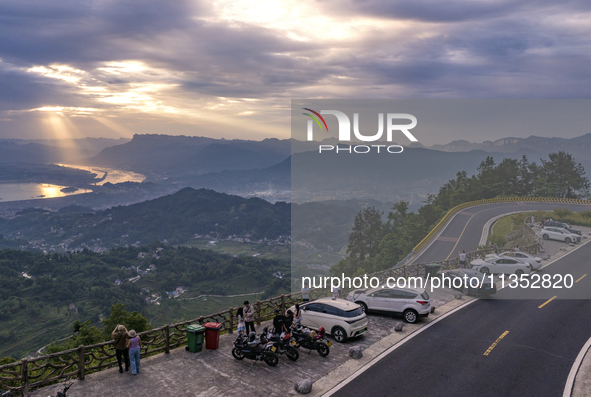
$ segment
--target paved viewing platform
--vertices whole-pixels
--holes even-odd
[[[204,344],[202,352],[192,353],[181,347],[173,350],[168,354],[161,354],[141,360],[141,372],[137,375],[133,375],[129,372],[119,373],[117,367],[86,375],[85,381],[73,380],[74,384],[68,392],[73,396],[116,396],[120,397],[155,396],[283,396],[297,393],[294,389],[295,382],[302,378],[309,378],[316,381],[311,396],[321,390],[317,381],[349,361],[364,363],[416,330],[434,320],[443,313],[439,309],[426,320],[422,320],[415,324],[406,324],[402,332],[394,332],[395,324],[404,321],[400,317],[369,315],[369,331],[359,338],[351,339],[342,344],[329,337],[331,342],[330,353],[327,357],[322,357],[315,351],[308,353],[307,349],[299,348],[300,358],[293,363],[284,355],[279,355],[279,364],[275,367],[270,367],[266,363],[245,359],[241,361],[235,359],[230,352],[237,333],[220,335],[219,349],[215,350],[207,350]],[[31,392],[31,396],[40,397],[55,396],[62,384],[47,387]],[[435,305],[441,305],[446,301],[451,301],[452,307],[465,303],[467,299],[453,301],[453,292],[444,292],[439,298],[433,300]],[[364,357],[360,360],[352,360],[348,355],[349,347],[360,346],[364,349]],[[258,334],[272,322],[266,321],[256,328]],[[372,346],[376,354],[370,353]],[[350,371],[345,371],[347,377]]]
[[[321,358],[316,351],[309,352],[301,347],[299,361],[293,362],[282,355],[276,367],[246,359],[239,361],[230,354],[237,333],[221,335],[219,349],[207,350],[204,345],[202,352],[194,353],[186,351],[184,347],[171,350],[170,354],[161,354],[141,359],[141,374],[133,375],[129,372],[119,373],[116,367],[87,375],[84,381],[76,380],[68,393],[71,397],[114,396],[122,397],[153,396],[208,396],[275,396],[298,395],[293,386],[297,380],[306,378],[314,381],[311,396],[320,396],[337,385],[363,366],[408,336],[462,305],[476,298],[464,296],[453,290],[440,289],[430,294],[436,312],[415,324],[406,324],[402,332],[394,332],[395,325],[403,321],[400,317],[370,314],[368,331],[361,337],[348,340],[345,344],[337,343],[331,338],[330,355]],[[544,242],[543,257],[550,256],[543,261],[545,265],[576,248],[557,242]],[[585,378],[591,371],[589,354],[577,378],[574,396],[590,395]],[[30,395],[37,397],[55,396],[63,385],[59,384],[32,391]],[[361,359],[349,358],[349,347],[361,346],[364,354]],[[257,335],[272,322],[268,321],[257,327]],[[566,251],[560,249],[567,247]]]

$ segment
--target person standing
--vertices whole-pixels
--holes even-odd
[[[239,307],[237,311],[237,319],[238,323],[237,332],[240,334],[244,334],[245,332],[244,312],[243,307]]]
[[[341,287],[336,286],[334,287],[332,287],[332,295],[333,295],[332,299],[335,300],[339,298],[340,288]]]
[[[303,302],[308,302],[310,299],[310,288],[307,287],[305,282],[301,290],[302,294],[302,298]]]
[[[284,326],[285,332],[290,333],[294,320],[294,315],[292,311],[291,310],[287,310],[284,319]]]
[[[132,374],[136,375],[140,373],[140,353],[141,339],[137,335],[135,330],[130,330],[129,333],[128,345]]]
[[[460,266],[462,267],[466,267],[466,255],[465,251],[460,251],[459,254],[459,258]]]
[[[300,308],[299,303],[296,303],[295,308],[294,321],[296,325],[301,325],[302,317],[303,319],[302,311]]]
[[[273,320],[273,326],[274,328],[273,333],[276,334],[281,334],[284,330],[284,322],[285,316],[280,313],[282,312],[278,309],[275,309],[274,312],[275,316]]]
[[[243,311],[244,315],[244,319],[246,328],[246,335],[249,335],[250,332],[256,332],[254,324],[254,309],[252,305],[250,305],[249,301],[244,301],[244,307]]]
[[[128,332],[125,326],[118,324],[112,332],[112,336],[115,342],[114,345],[115,351],[120,373],[123,373],[122,362],[123,360],[125,364],[125,369],[126,373],[129,369],[130,365],[129,353],[127,345],[128,337]]]

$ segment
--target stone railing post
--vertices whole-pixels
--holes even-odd
[[[230,308],[229,311],[229,329],[228,331],[230,334],[233,333],[234,319],[234,308]]]
[[[169,354],[170,352],[170,326],[168,325],[166,325],[164,330],[165,332],[165,354]]]
[[[80,345],[78,349],[78,366],[79,370],[78,377],[79,380],[84,380],[85,376],[85,347],[84,345]]]
[[[284,313],[286,309],[285,308],[285,297],[283,293],[281,296],[281,298],[280,309],[282,313]]]
[[[21,359],[21,379],[23,386],[22,390],[23,396],[28,396],[29,392],[28,377],[28,363],[27,359],[23,359],[22,361]]]
[[[256,324],[259,325],[261,324],[261,315],[260,306],[260,302],[257,301],[255,304],[256,320]]]

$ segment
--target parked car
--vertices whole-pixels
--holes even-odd
[[[566,242],[567,244],[573,242],[581,242],[581,236],[572,233],[565,229],[553,227],[545,227],[541,230],[542,238],[545,240],[557,240]]]
[[[366,314],[358,304],[342,299],[334,299],[327,297],[308,302],[300,305],[302,312],[302,325],[311,329],[317,330],[322,327],[338,342],[345,342],[348,338],[360,336],[368,330],[368,320]],[[295,305],[290,308],[295,313]]]
[[[572,226],[566,223],[560,222],[558,221],[548,220],[543,223],[544,228],[548,227],[552,227],[561,228],[566,230],[571,233],[579,235],[582,235],[582,231],[572,228]]]
[[[519,259],[525,262],[530,264],[532,270],[539,270],[542,265],[542,259],[528,253],[520,251],[506,251],[500,254],[489,254],[485,256],[485,260],[493,258],[498,258],[503,256],[506,257],[511,257]]]
[[[442,286],[446,287],[449,285],[454,289],[461,291],[465,295],[491,295],[497,292],[496,284],[488,277],[484,274],[475,270],[469,269],[452,269],[438,272],[438,277],[442,279],[443,283]],[[456,281],[456,283],[452,282],[457,278],[461,278],[462,283]],[[449,277],[450,281],[445,280]]]
[[[388,288],[384,286],[372,289],[361,289],[355,290],[349,293],[347,299],[360,305],[364,311],[371,311],[387,313],[392,313],[400,315],[409,323],[415,323],[420,317],[427,317],[430,312],[430,298],[428,294],[424,289],[406,288]]]
[[[491,273],[494,274],[516,274],[518,275],[531,273],[531,266],[527,263],[515,258],[505,257],[499,257],[495,258],[491,258],[487,260],[477,259],[470,263],[470,268],[485,274]]]

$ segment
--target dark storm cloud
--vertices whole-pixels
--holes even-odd
[[[171,97],[179,103],[194,101],[213,101],[216,97],[261,99],[273,104],[292,97],[483,97],[586,97],[591,89],[589,68],[591,49],[591,3],[584,1],[525,1],[353,0],[304,2],[315,14],[303,13],[312,17],[325,17],[329,26],[307,25],[308,19],[271,24],[265,19],[241,18],[238,10],[231,19],[218,15],[222,10],[209,1],[95,1],[65,0],[57,2],[6,0],[0,3],[0,110],[27,110],[42,106],[60,106],[106,108],[119,106],[83,89],[94,87],[123,94],[141,84],[162,84],[169,97],[155,95],[153,102],[164,103]],[[52,65],[67,65],[80,70],[80,83],[69,82],[28,69],[37,66],[48,67]],[[104,69],[110,62],[140,61],[146,70],[136,73],[118,73]],[[328,34],[342,28],[349,34]]]
[[[0,66],[0,110],[16,110],[40,107],[45,105],[51,103],[57,106],[61,105],[66,106],[75,99],[67,90],[59,87],[54,84],[48,84],[45,79],[33,77],[28,73],[17,70],[11,70]]]
[[[483,1],[461,0],[442,1],[438,0],[417,0],[413,1],[399,0],[388,1],[380,0],[349,0],[344,5],[342,1],[333,1],[329,0],[321,2],[323,10],[329,10],[337,14],[360,15],[369,15],[382,18],[405,19],[428,22],[440,22],[444,23],[483,20],[504,17],[516,12],[536,11],[553,8],[568,9],[575,11],[587,11],[591,8],[589,1],[579,0],[558,2],[554,0],[515,0]]]
[[[75,0],[52,2],[42,1],[5,1],[0,3],[0,52],[0,56],[7,61],[40,64],[47,64],[55,62],[78,64],[88,61],[99,61],[110,60],[125,53],[125,49],[118,45],[116,40],[127,39],[139,39],[148,41],[156,36],[172,29],[184,29],[187,25],[189,16],[193,13],[185,2],[149,2],[138,0],[120,2],[116,1],[79,1]]]

